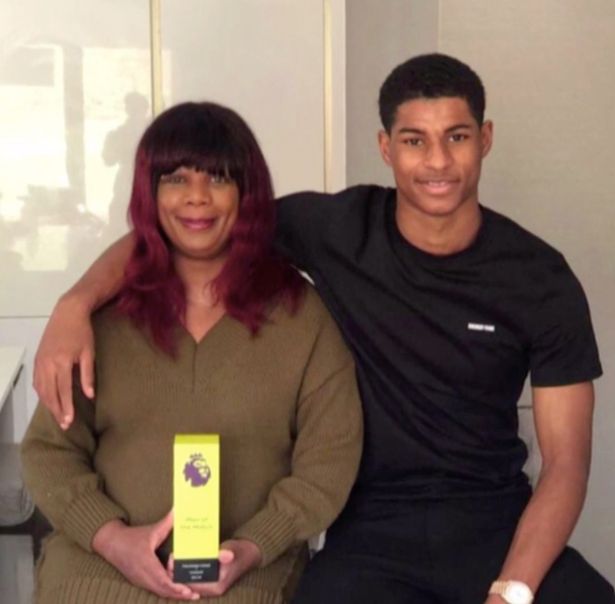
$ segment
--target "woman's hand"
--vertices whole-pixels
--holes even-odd
[[[196,583],[189,583],[190,587],[197,593],[203,596],[220,596],[226,593],[240,577],[253,568],[257,567],[263,558],[259,547],[249,540],[241,539],[227,541],[221,544],[219,556],[220,567],[219,578],[218,582]],[[168,572],[172,577],[173,565],[173,557],[169,557]]]
[[[169,576],[155,553],[157,549],[169,535],[173,525],[172,513],[168,513],[162,520],[154,524],[135,527],[130,527],[118,520],[113,520],[103,525],[96,533],[92,542],[92,549],[121,572],[126,579],[133,584],[154,593],[162,598],[172,598],[184,600],[196,600],[200,598],[196,590],[187,585],[174,583]]]
[[[63,297],[57,304],[46,326],[36,354],[34,366],[34,387],[42,403],[50,411],[61,428],[65,430],[69,427],[74,417],[74,409],[72,393],[72,371],[75,364],[79,365],[81,385],[84,393],[91,399],[94,395],[94,341],[89,312],[76,300],[70,297]]]

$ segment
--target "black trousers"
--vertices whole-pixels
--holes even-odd
[[[388,505],[351,505],[328,532],[325,548],[317,554],[308,566],[293,600],[294,604],[484,604],[490,583],[497,578],[510,544],[519,518],[527,502],[527,495],[493,498],[470,498],[451,501],[427,501]],[[615,604],[615,596],[612,586],[572,548],[566,548],[554,564],[536,594],[535,604]]]

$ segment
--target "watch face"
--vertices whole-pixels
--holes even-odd
[[[531,604],[533,597],[530,589],[524,583],[510,581],[502,594],[506,602],[510,604]]]

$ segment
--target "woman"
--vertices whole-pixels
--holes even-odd
[[[44,408],[37,409],[24,440],[22,452],[26,482],[36,502],[56,529],[46,544],[37,575],[37,602],[103,604],[133,602],[146,604],[213,596],[221,603],[279,604],[288,600],[307,558],[306,540],[329,525],[342,508],[356,474],[360,453],[362,423],[352,361],[330,316],[317,297],[294,270],[271,252],[275,208],[268,171],[254,136],[242,119],[231,110],[211,103],[186,103],[165,111],[149,126],[138,146],[130,211],[136,244],[119,296],[95,317],[97,388],[94,402],[75,392],[77,415],[69,430],[63,432]],[[221,451],[221,571],[217,584],[174,584],[155,554],[172,528],[172,446],[175,433],[220,433]]]

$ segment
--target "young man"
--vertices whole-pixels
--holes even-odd
[[[380,152],[393,171],[396,189],[360,185],[334,195],[301,193],[280,201],[278,237],[279,248],[310,274],[354,353],[365,413],[366,441],[360,476],[345,511],[328,532],[325,548],[312,561],[296,596],[297,604],[359,603],[531,604],[615,603],[614,589],[567,544],[584,500],[589,469],[593,404],[592,380],[602,373],[587,306],[581,287],[559,253],[505,217],[478,205],[478,187],[482,158],[491,150],[493,125],[484,119],[484,91],[479,78],[469,67],[450,57],[437,54],[416,57],[395,68],[380,90]],[[108,253],[59,305],[44,340],[37,366],[37,388],[61,422],[70,422],[70,366],[79,361],[84,383],[91,384],[91,347],[82,316],[117,288],[130,241],[126,240]],[[536,429],[543,460],[541,475],[533,494],[522,469],[528,452],[519,437],[516,405],[528,372],[531,378]],[[70,342],[60,351],[57,334],[68,329]]]

